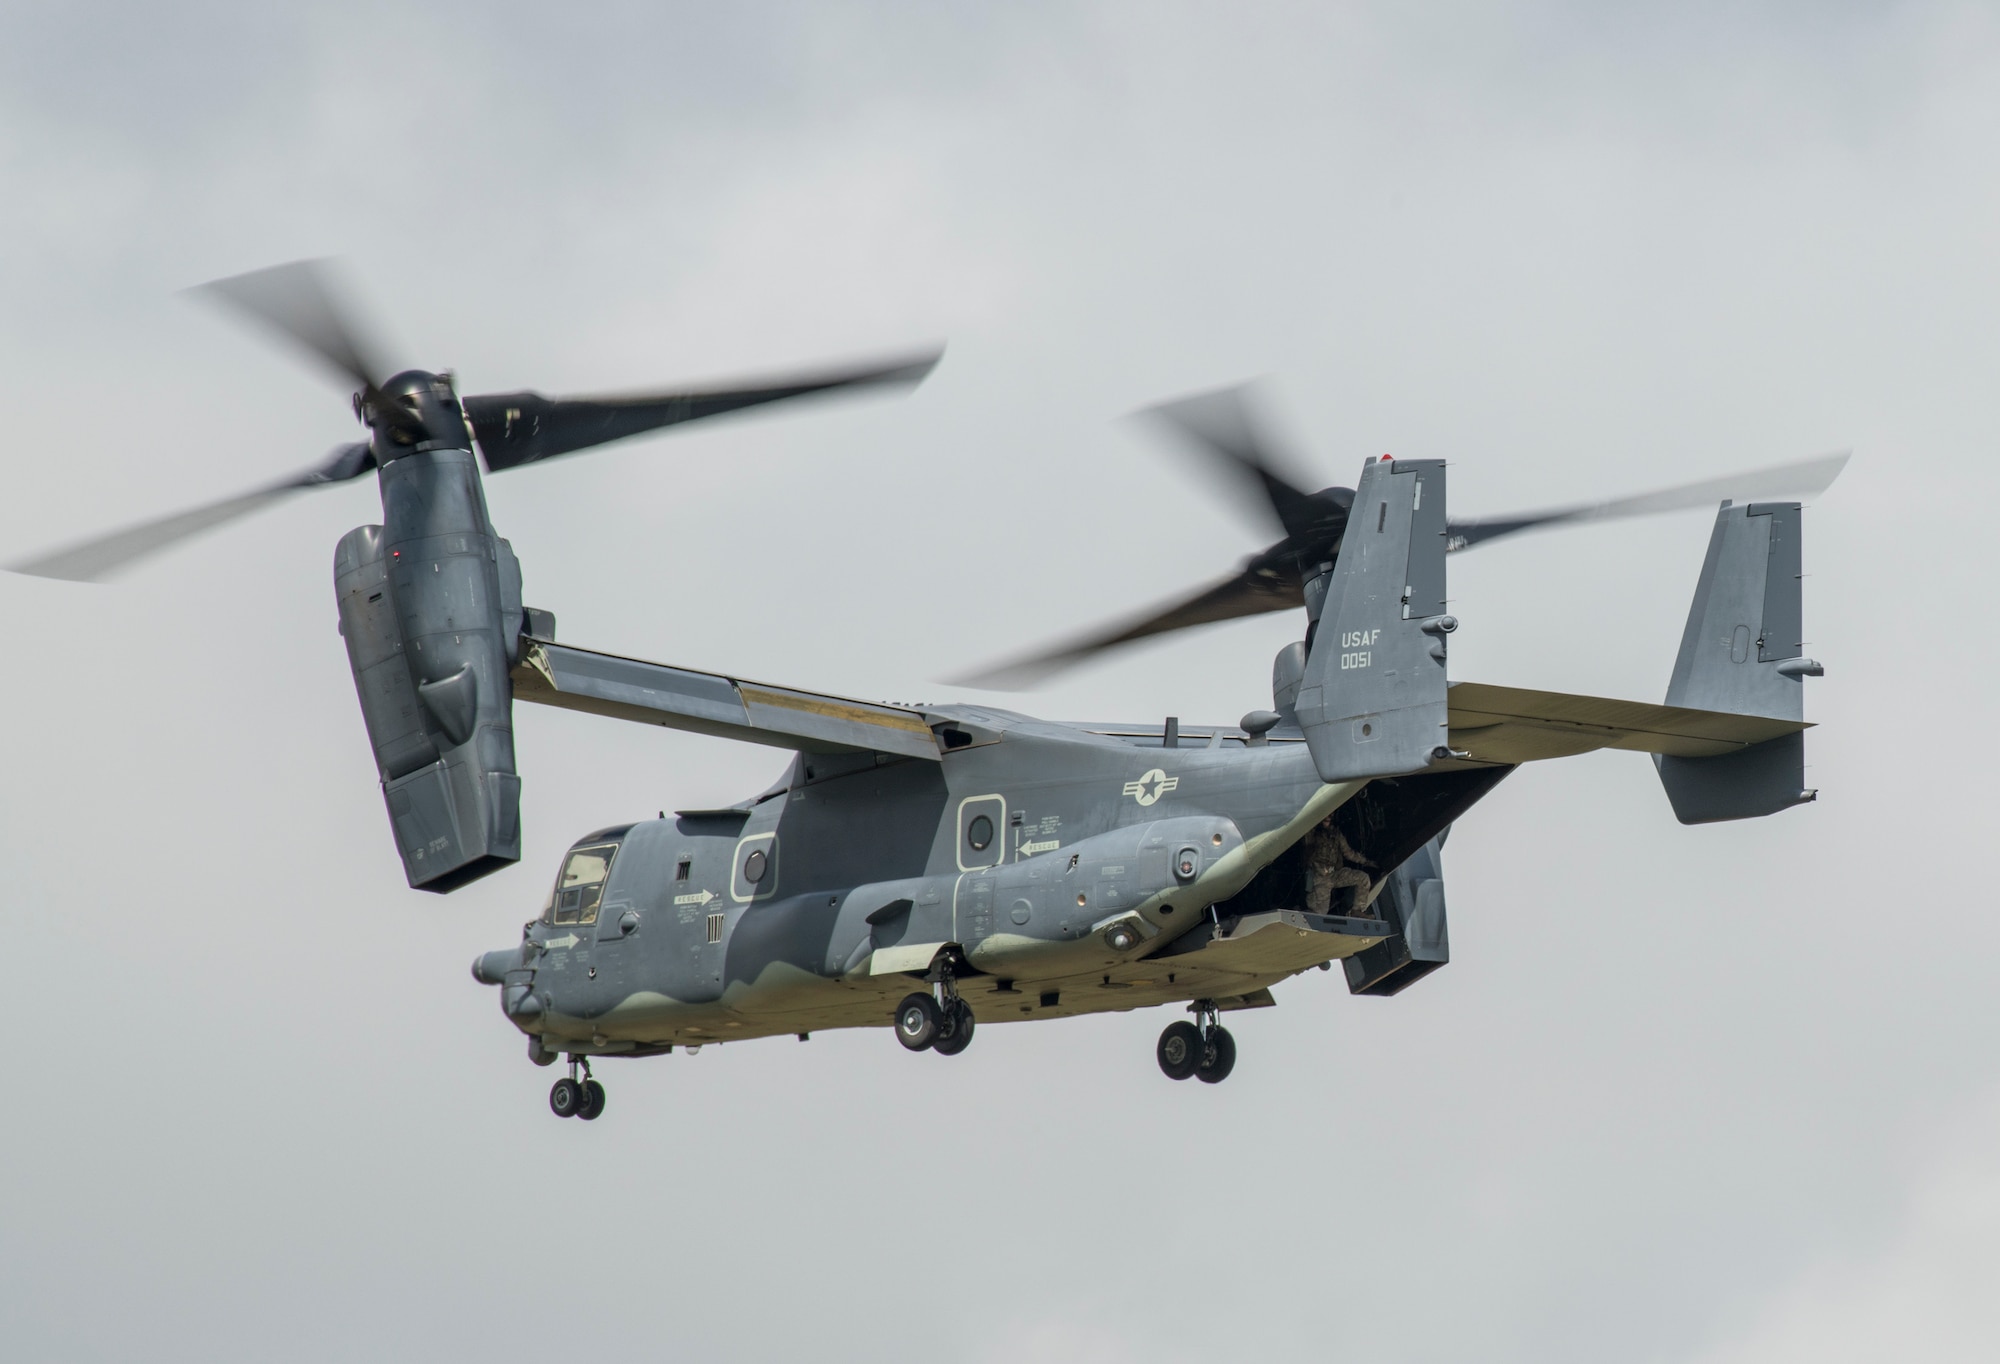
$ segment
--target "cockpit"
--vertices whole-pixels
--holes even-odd
[[[605,884],[619,845],[615,843],[600,843],[573,849],[567,854],[544,916],[544,922],[556,925],[588,925],[596,922]]]

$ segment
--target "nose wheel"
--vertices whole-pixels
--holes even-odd
[[[595,1120],[603,1111],[606,1099],[604,1087],[590,1075],[589,1059],[572,1056],[570,1060],[570,1074],[554,1083],[549,1096],[550,1109],[556,1116],[564,1118],[574,1117],[589,1121]]]
[[[1192,1021],[1177,1021],[1163,1030],[1156,1047],[1156,1058],[1162,1071],[1168,1078],[1176,1081],[1194,1078],[1210,1084],[1219,1083],[1232,1072],[1236,1058],[1236,1047],[1232,1035],[1219,1023],[1217,1011],[1212,1001],[1201,1000],[1190,1007],[1196,1018]]]

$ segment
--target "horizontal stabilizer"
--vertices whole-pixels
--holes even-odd
[[[819,753],[881,753],[939,761],[938,743],[921,712],[897,706],[833,697],[708,674],[531,639],[512,673],[514,699],[792,750]]]
[[[1455,681],[1448,691],[1449,745],[1468,754],[1467,762],[1508,765],[1562,757],[1608,748],[1687,758],[1723,757],[1810,727],[1804,721]]]

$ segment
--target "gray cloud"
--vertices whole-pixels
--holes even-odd
[[[1448,854],[1457,960],[1396,1001],[1355,1000],[1317,976],[1241,1027],[1243,1062],[1224,1090],[1161,1083],[1146,1053],[1163,1018],[1139,1014],[988,1033],[952,1066],[906,1055],[878,1034],[759,1043],[606,1068],[612,1110],[591,1130],[547,1118],[545,1084],[464,964],[514,934],[573,835],[623,817],[734,800],[771,780],[773,756],[554,713],[522,717],[528,862],[440,903],[401,886],[332,619],[331,545],[376,510],[365,488],[335,490],[185,549],[114,590],[0,578],[13,653],[0,832],[13,1037],[0,1128],[0,1324],[21,1359],[445,1358],[586,1351],[770,1359],[936,1348],[956,1357],[1789,1360],[1848,1320],[1857,1339],[1921,1312],[1938,1357],[1990,1355],[1994,1322],[1927,1266],[1993,1255],[1980,1142],[1997,1091],[1983,849],[1996,810],[1976,749],[1993,649],[1978,630],[1993,452],[1996,25],[1975,7],[898,6],[10,7],[0,58],[0,334],[13,478],[0,543],[22,552],[301,466],[352,432],[340,393],[172,292],[204,278],[306,253],[348,253],[397,343],[479,386],[583,390],[747,370],[949,335],[947,362],[915,397],[724,424],[493,480],[493,514],[572,641],[848,693],[920,700],[951,670],[1151,600],[1259,545],[1232,502],[1119,416],[1172,393],[1268,372],[1302,465],[1332,483],[1381,451],[1452,458],[1454,505],[1478,513],[1616,493],[1852,444],[1859,456],[1807,521],[1816,805],[1746,828],[1680,829],[1641,759],[1609,754],[1519,773],[1455,830]],[[1457,676],[1649,699],[1662,692],[1706,532],[1699,514],[1508,543],[1453,562]],[[1018,703],[1045,714],[1232,717],[1267,700],[1269,657],[1298,627],[1273,617],[1142,649]]]

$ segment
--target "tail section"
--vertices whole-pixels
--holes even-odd
[[[1803,719],[1803,677],[1821,675],[1820,664],[1802,655],[1801,506],[1794,502],[1720,507],[1665,701],[1671,706],[1795,721]],[[1758,817],[1813,800],[1817,793],[1804,787],[1804,735],[1794,732],[1718,757],[1655,756],[1661,780],[1678,819],[1687,824]]]
[[[1321,780],[1331,782],[1411,773],[1449,755],[1445,637],[1457,624],[1445,611],[1445,462],[1437,460],[1383,461],[1364,467],[1296,699],[1296,713]]]

